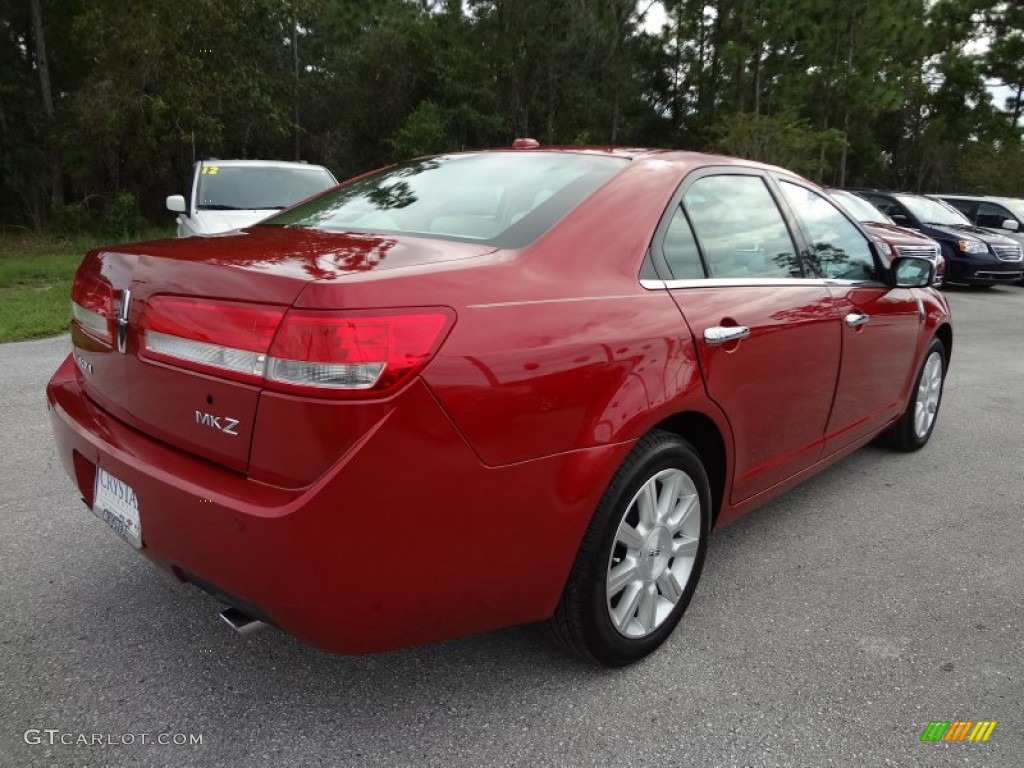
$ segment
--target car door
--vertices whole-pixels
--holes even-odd
[[[660,241],[660,253],[672,279],[666,283],[694,336],[708,394],[724,411],[732,429],[734,449],[733,503],[741,502],[813,465],[822,454],[823,440],[839,368],[841,332],[832,297],[822,281],[804,278],[794,241],[765,178],[759,173],[731,169],[706,171],[686,182],[679,192]]]
[[[830,454],[876,432],[901,412],[910,376],[916,369],[916,355],[923,329],[924,309],[914,289],[888,287],[885,281],[884,265],[878,262],[868,239],[844,213],[816,190],[792,180],[780,179],[779,186],[808,244],[808,256],[818,273],[824,277],[842,321],[842,359],[835,397],[825,434],[825,453]]]

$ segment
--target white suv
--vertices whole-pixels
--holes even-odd
[[[206,160],[195,163],[188,196],[177,195],[167,196],[166,203],[168,210],[177,213],[177,233],[179,237],[221,233],[250,226],[282,209],[335,186],[337,181],[330,171],[321,166],[297,162],[249,160]]]

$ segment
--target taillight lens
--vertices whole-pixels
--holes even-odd
[[[270,348],[266,378],[268,387],[284,391],[318,391],[349,395],[380,396],[396,389],[422,368],[432,358],[451,325],[454,314],[445,308],[397,314],[393,312],[350,312],[340,316],[335,313],[301,310],[289,310]]]
[[[283,307],[176,297],[156,296],[148,301],[141,319],[144,341],[145,356],[201,371],[216,373],[252,383],[259,383],[264,376],[267,350],[285,312]]]
[[[286,309],[282,307],[177,297],[158,296],[149,300],[141,318],[144,356],[179,366],[265,386],[282,392],[341,397],[381,397],[400,387],[433,357],[454,320],[454,313],[446,307],[426,310],[337,312]]]
[[[76,272],[71,294],[73,322],[88,335],[109,345],[113,345],[113,290],[111,285],[97,274],[88,271],[84,265]]]

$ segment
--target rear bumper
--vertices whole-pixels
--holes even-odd
[[[482,464],[422,382],[416,381],[396,399],[395,407],[377,423],[312,486],[296,491],[261,483],[163,444],[117,421],[95,406],[82,392],[70,357],[55,374],[46,391],[60,460],[89,505],[97,463],[131,486],[138,497],[144,555],[181,579],[198,580],[249,605],[304,642],[335,652],[358,653],[388,650],[545,618],[553,612],[584,530],[603,489],[632,443],[597,447],[493,469]]]

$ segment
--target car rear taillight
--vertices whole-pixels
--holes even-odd
[[[160,296],[151,298],[142,314],[143,356],[153,360],[260,385],[278,391],[319,396],[350,397],[378,397],[391,393],[415,375],[433,357],[455,317],[448,308],[349,312],[290,310],[282,307],[179,297]]]
[[[71,295],[73,322],[88,335],[109,345],[113,344],[114,337],[113,326],[114,313],[113,308],[113,290],[111,285],[99,275],[89,271],[87,265],[83,264],[75,274]]]
[[[144,356],[199,371],[219,374],[250,383],[261,383],[265,371],[266,353],[285,313],[284,307],[177,297],[157,296],[150,299],[143,312],[141,322]]]
[[[422,368],[436,352],[453,320],[452,310],[438,308],[397,314],[393,311],[332,313],[306,310],[289,310],[270,348],[266,377],[268,387],[283,391],[350,396],[380,396],[398,388]]]

